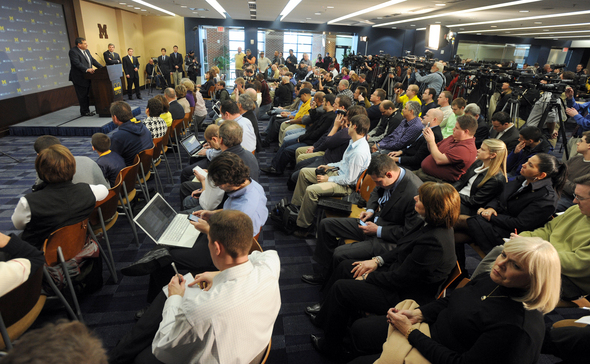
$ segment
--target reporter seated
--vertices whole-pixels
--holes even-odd
[[[452,295],[427,304],[422,304],[414,310],[398,310],[392,307],[385,317],[376,316],[355,321],[352,334],[355,347],[367,353],[381,353],[357,358],[349,364],[373,363],[377,358],[379,363],[388,363],[397,348],[394,343],[411,346],[431,364],[454,363],[483,363],[532,364],[537,363],[543,342],[544,330],[544,315],[552,311],[559,300],[559,255],[549,243],[539,238],[527,238],[521,237],[506,244],[502,253],[495,261],[493,270],[488,274],[477,277],[461,289],[453,291]],[[424,334],[413,325],[420,323],[429,324],[430,338]]]
[[[409,170],[414,171],[420,169],[422,161],[430,154],[429,148],[423,132],[414,141],[403,149],[387,153],[395,162]],[[443,112],[438,109],[431,109],[422,117],[421,122],[424,127],[429,127],[434,136],[434,142],[438,143],[443,140],[443,137],[439,126],[443,117]]]
[[[318,237],[314,253],[314,259],[321,267],[320,273],[311,275],[303,275],[302,280],[307,283],[314,284],[319,284],[329,277],[332,269],[332,260],[339,262],[346,259],[368,259],[372,257],[381,255],[396,247],[396,243],[418,224],[424,223],[415,209],[414,195],[416,196],[422,181],[411,172],[397,166],[393,160],[384,154],[372,158],[367,173],[376,184],[367,203],[367,209],[360,214],[360,221],[356,218],[330,218],[322,219],[318,228]],[[340,239],[355,239],[356,243],[339,246]],[[336,249],[339,257],[333,257]]]
[[[44,254],[42,252],[13,234],[7,235],[0,233],[0,253],[5,259],[0,260],[0,275],[3,279],[0,283],[0,297],[16,288],[25,282],[29,277],[30,273],[35,273],[37,269],[43,266],[45,262]]]
[[[352,118],[348,133],[351,138],[349,145],[340,162],[329,164],[321,167],[326,169],[336,167],[338,171],[330,171],[325,175],[316,175],[316,168],[303,168],[300,173],[291,203],[301,207],[297,220],[298,229],[293,235],[303,238],[308,235],[314,222],[318,201],[323,196],[344,196],[349,194],[354,190],[350,187],[355,185],[360,175],[368,166],[370,162],[370,149],[365,137],[371,122],[366,115],[358,115]]]
[[[512,178],[519,175],[523,164],[531,157],[539,153],[547,153],[551,150],[551,145],[545,138],[539,128],[535,127],[525,127],[519,130],[519,143],[514,150],[510,152],[507,158],[507,168],[508,176]]]
[[[574,180],[579,177],[583,176],[590,173],[590,131],[585,132],[577,143],[576,148],[578,155],[570,159],[565,163],[568,167],[568,174],[566,183],[562,192],[560,200],[558,202],[556,212],[561,212],[566,210],[570,207],[574,205],[575,185]]]
[[[369,143],[377,143],[381,141],[384,137],[388,135],[399,126],[403,118],[401,111],[395,107],[395,105],[389,100],[385,100],[379,104],[378,108],[381,116],[379,120],[374,129],[371,130],[368,135],[369,137],[368,139]]]
[[[565,183],[567,172],[567,166],[549,154],[539,153],[528,160],[521,170],[521,175],[514,180],[507,183],[502,194],[477,211],[477,215],[467,219],[467,235],[486,253],[496,246],[502,244],[504,238],[509,238],[511,233],[536,229],[549,220],[555,211],[558,197]],[[455,236],[458,243],[462,240]]]
[[[390,134],[386,136],[379,142],[374,144],[371,148],[371,152],[377,154],[388,154],[389,152],[399,150],[406,147],[414,141],[421,133],[423,128],[421,120],[419,117],[420,111],[420,105],[418,102],[408,101],[401,112],[404,118],[401,122]]]
[[[415,202],[415,211],[425,219],[422,223],[417,225],[399,240],[396,248],[372,259],[363,261],[347,260],[340,262],[325,287],[327,294],[321,305],[310,306],[306,310],[313,323],[324,330],[325,335],[323,339],[311,334],[312,346],[322,354],[331,355],[342,351],[342,341],[347,331],[348,321],[359,318],[359,311],[382,315],[406,297],[413,297],[420,305],[434,300],[440,285],[448,276],[456,264],[454,249],[453,227],[460,213],[460,197],[452,185],[429,182],[419,187]]]
[[[234,210],[224,210],[209,216],[203,236],[207,233],[206,252],[217,270],[195,275],[195,280],[188,284],[184,277],[180,278],[173,273],[166,275],[166,279],[172,278],[168,284],[168,297],[160,289],[156,299],[132,329],[109,354],[110,364],[138,363],[249,363],[269,345],[275,321],[281,305],[279,287],[280,261],[276,251],[255,252],[248,254],[252,245],[253,223],[246,213]],[[204,288],[198,288],[202,283]]]
[[[414,173],[423,181],[443,181],[452,183],[457,181],[467,170],[475,160],[477,151],[475,147],[474,134],[477,127],[477,123],[474,118],[465,115],[457,119],[452,135],[437,143],[431,128],[425,128],[423,134],[428,146],[430,153],[421,163],[421,168]]]

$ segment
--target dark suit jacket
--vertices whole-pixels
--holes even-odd
[[[178,103],[177,100],[170,102],[170,106],[169,110],[172,116],[172,120],[184,119],[185,114],[183,106]]]
[[[483,141],[483,140],[488,139],[489,135],[489,130],[490,128],[481,115],[478,121],[478,127],[475,133],[475,143],[477,148],[480,148]]]
[[[414,198],[417,194],[417,191],[422,182],[416,175],[408,170],[405,170],[405,175],[381,210],[379,210],[378,199],[382,197],[385,189],[378,186],[373,190],[367,203],[367,209],[371,209],[375,211],[375,215],[379,217],[376,224],[382,227],[382,231],[381,238],[386,241],[396,243],[412,229],[417,225],[423,223],[422,219],[414,209],[415,203]]]
[[[486,173],[480,173],[475,179],[470,189],[470,195],[468,196],[460,194],[461,202],[461,213],[469,215],[473,215],[477,213],[477,209],[485,205],[501,194],[506,183],[506,179],[500,171],[494,176],[487,180],[485,184],[478,188],[478,186],[484,178]],[[465,187],[470,179],[475,175],[475,169],[479,168],[484,163],[478,160],[471,165],[471,166],[468,170],[453,186],[459,191]]]
[[[118,53],[114,52],[113,53],[114,56],[112,58],[110,53],[108,50],[103,53],[103,57],[105,61],[106,65],[121,64],[121,59]]]
[[[399,164],[411,170],[417,170],[421,168],[421,164],[424,159],[430,154],[427,144],[423,136],[419,136],[421,137],[414,141],[411,145],[404,149]],[[438,143],[443,140],[442,132],[439,126],[436,126],[431,128],[434,134],[436,143]]]
[[[397,247],[381,256],[385,262],[384,266],[366,276],[367,283],[398,292],[401,299],[411,298],[420,303],[425,303],[433,300],[440,286],[446,279],[456,264],[456,259],[453,228],[438,227],[431,224],[425,225],[419,224],[398,241]]]
[[[170,56],[166,54],[166,60],[164,61],[162,60],[162,56],[158,56],[158,63],[160,70],[161,71],[163,75],[169,74],[171,72],[172,66],[172,60]]]
[[[508,152],[509,152],[513,151],[516,146],[520,142],[518,141],[519,135],[519,131],[516,126],[514,126],[508,130],[504,133],[500,139],[501,140],[506,144]],[[499,133],[494,130],[492,127],[490,130],[490,138],[496,138],[496,137]]]
[[[176,71],[183,72],[183,56],[179,53],[178,52],[176,56],[174,52],[170,54],[171,62],[171,66],[170,68],[172,72]],[[178,69],[175,68],[175,66],[178,66]]]
[[[136,68],[140,69],[139,68],[139,64],[140,65],[137,57],[133,57],[133,64],[131,61],[128,55],[124,57],[123,58],[123,64],[124,74],[129,76],[130,79],[139,78],[139,76],[138,71],[133,70]]]
[[[71,81],[76,85],[86,87],[90,87],[90,80],[84,78],[87,69],[91,68],[86,57],[83,55],[81,50],[77,46],[70,49],[69,54],[70,61],[71,65],[71,69],[69,75],[69,81]],[[88,50],[85,50],[84,53],[86,53],[92,63],[92,65],[98,68],[104,67],[94,59]]]
[[[517,232],[530,231],[542,226],[547,222],[555,211],[558,196],[553,188],[551,179],[547,178],[534,182],[525,188],[521,193],[517,193],[525,178],[520,176],[506,184],[503,193],[497,198],[488,203],[485,207],[493,208],[498,215],[492,216],[489,222],[479,215],[466,219],[469,227],[469,234],[474,238],[476,243],[487,253],[492,248],[503,243],[501,238],[508,238],[517,228]]]

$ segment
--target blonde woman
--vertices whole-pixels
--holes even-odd
[[[186,97],[187,90],[185,86],[183,85],[179,85],[175,87],[175,90],[177,98],[178,103],[183,107],[185,114],[190,112],[190,105]]]
[[[558,302],[561,283],[559,254],[550,243],[540,238],[517,237],[508,241],[494,263],[490,273],[480,275],[463,288],[457,290],[449,297],[421,306],[417,309],[400,311],[394,308],[388,311],[387,322],[406,337],[410,345],[432,364],[447,363],[481,363],[532,364],[537,362],[543,341],[545,328],[543,315],[552,311]],[[387,335],[387,327],[382,316],[359,320],[353,326],[354,346],[360,350],[373,353],[379,350]],[[383,354],[370,357],[357,358],[353,364],[370,363],[391,363],[391,354],[396,348],[391,346],[395,340],[388,340],[383,346]],[[430,337],[413,328],[414,323],[429,323]],[[365,345],[359,345],[356,338],[361,338]]]
[[[460,194],[461,200],[461,216],[460,221],[464,220],[468,217],[476,214],[478,208],[483,206],[501,194],[507,181],[506,163],[507,155],[507,148],[504,142],[498,139],[485,139],[478,150],[476,160],[467,171],[454,186]]]

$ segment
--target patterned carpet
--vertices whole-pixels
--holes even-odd
[[[332,363],[318,354],[311,346],[309,334],[322,332],[313,326],[303,312],[305,306],[318,302],[320,297],[319,288],[302,283],[299,276],[313,272],[312,256],[316,239],[304,240],[285,235],[268,221],[259,240],[264,250],[273,249],[278,251],[282,265],[280,283],[282,307],[273,332],[272,347],[268,363],[312,363]],[[107,349],[114,347],[118,341],[134,324],[134,313],[144,307],[148,283],[147,277],[125,277],[118,273],[119,283],[113,283],[105,263],[103,270],[105,284],[101,291],[80,299],[85,321],[103,341]],[[29,192],[35,180],[34,162],[36,155],[33,149],[34,137],[11,137],[0,138],[0,150],[20,160],[20,164],[0,154],[0,230],[6,233],[15,232],[10,217],[19,198]],[[137,249],[127,220],[121,216],[109,233],[117,271],[141,257],[153,247],[153,242],[140,232],[141,247]],[[292,196],[286,187],[286,173],[284,177],[268,177],[262,174],[260,182],[267,194],[269,209],[282,198]],[[180,172],[171,153],[169,152],[174,181],[167,180],[164,165],[159,166],[167,200],[178,211],[181,203],[178,197]],[[96,159],[97,155],[91,149],[90,138],[70,137],[60,137],[61,142],[70,149],[74,155],[84,155]],[[546,316],[547,323],[566,318],[578,318],[587,312],[579,309],[559,309]],[[57,308],[44,310],[33,327],[38,327],[44,323],[66,317],[64,310]],[[270,166],[275,144],[257,155],[261,167]],[[467,269],[472,273],[480,258],[468,247]],[[147,92],[143,91],[143,100],[131,100],[132,107],[140,106],[143,113],[148,100]],[[538,363],[556,363],[559,359],[543,355]],[[186,153],[183,157],[183,165],[188,162]],[[265,123],[260,122],[261,131]],[[155,184],[149,181],[151,188]],[[139,118],[146,118],[142,113]]]

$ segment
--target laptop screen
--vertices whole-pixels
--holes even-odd
[[[202,146],[200,142],[194,134],[193,134],[181,141],[182,145],[186,149],[188,153],[192,155],[197,152],[202,148]]]
[[[168,205],[161,195],[156,194],[135,220],[152,238],[158,241],[167,228],[175,217],[176,213],[174,209]]]

